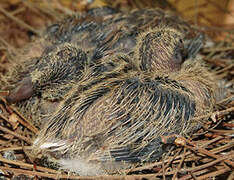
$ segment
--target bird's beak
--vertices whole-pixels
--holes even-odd
[[[21,81],[20,82],[16,88],[11,91],[10,92],[8,96],[7,95],[6,100],[10,103],[15,103],[29,98],[33,95],[34,91],[33,90],[33,86],[31,78],[26,78]]]

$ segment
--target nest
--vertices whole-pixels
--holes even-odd
[[[211,47],[206,47],[202,49],[203,59],[208,65],[215,72],[226,92],[228,92],[225,99],[217,102],[215,111],[196,118],[196,120],[206,122],[200,130],[191,137],[187,138],[178,137],[175,141],[177,148],[173,149],[160,160],[156,162],[147,164],[131,169],[120,172],[120,175],[110,175],[94,177],[83,177],[59,170],[45,160],[35,161],[30,155],[30,147],[36,134],[39,130],[13,106],[7,104],[4,97],[8,92],[0,90],[0,178],[11,179],[15,178],[22,179],[57,179],[61,178],[80,179],[164,179],[206,179],[210,178],[223,179],[233,179],[234,175],[233,171],[234,167],[234,151],[233,153],[234,141],[233,137],[234,131],[234,109],[233,80],[234,70],[233,66],[234,52],[234,35],[233,24],[228,23],[224,24],[218,24],[215,20],[210,18],[215,15],[224,17],[228,20],[231,16],[231,11],[217,3],[216,1],[206,0],[201,4],[196,3],[183,8],[179,6],[184,0],[177,0],[178,8],[173,1],[148,1],[146,2],[138,0],[119,0],[111,4],[106,1],[97,0],[91,1],[86,0],[78,1],[63,1],[56,0],[39,3],[36,1],[28,1],[12,0],[10,1],[2,1],[0,8],[0,63],[0,67],[1,79],[8,70],[14,60],[14,56],[20,53],[20,48],[41,35],[38,29],[58,20],[67,14],[71,14],[77,11],[85,11],[90,8],[100,6],[108,5],[126,11],[133,8],[154,7],[158,7],[175,11],[181,15],[195,17],[191,19],[197,25],[211,38],[213,43]],[[232,3],[227,0],[226,3],[230,5]],[[4,87],[1,83],[0,88]],[[213,11],[208,12],[211,8]]]

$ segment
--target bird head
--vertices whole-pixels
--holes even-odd
[[[153,72],[158,71],[169,71],[167,72],[175,71],[179,70],[186,57],[186,49],[184,48],[184,44],[183,39],[184,35],[177,30],[172,28],[164,27],[166,28],[156,28],[139,35],[138,41],[138,45],[136,47],[136,55],[139,60],[138,63],[140,69],[144,71],[149,71]]]
[[[25,100],[33,96],[39,95],[45,92],[50,93],[55,98],[63,93],[63,91],[67,91],[70,87],[69,88],[69,83],[80,77],[87,59],[86,53],[80,49],[73,45],[66,43],[62,45],[57,47],[56,47],[48,53],[44,53],[41,57],[39,57],[35,64],[31,65],[29,69],[30,69],[29,74],[26,74],[24,77],[9,94],[7,97],[7,101],[11,103],[15,103],[20,101]]]

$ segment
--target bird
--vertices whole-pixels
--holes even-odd
[[[49,26],[44,33],[43,37],[28,45],[23,51],[14,70],[14,75],[10,75],[10,92],[7,97],[8,103],[15,103],[19,110],[28,117],[33,120],[36,126],[40,127],[45,116],[54,112],[56,108],[69,92],[72,88],[81,78],[87,69],[98,64],[107,57],[117,53],[123,53],[132,56],[133,52],[139,44],[139,39],[155,29],[159,32],[157,37],[155,43],[162,44],[163,49],[158,45],[153,52],[147,52],[155,56],[160,55],[164,60],[164,65],[171,69],[176,68],[180,68],[180,65],[187,59],[191,58],[196,55],[203,44],[203,36],[201,32],[197,30],[181,19],[174,15],[159,9],[152,9],[134,10],[129,13],[125,13],[108,7],[90,9],[87,13],[82,13],[66,17],[62,21]],[[80,53],[81,56],[74,57],[74,63],[68,63],[58,54],[63,54],[63,51],[67,51],[67,55]],[[145,72],[152,60],[144,58],[144,60],[138,60],[134,63],[143,62],[138,66]],[[168,52],[170,46],[170,52],[175,54],[168,54],[168,57],[164,57]],[[160,38],[168,41],[160,42]],[[169,61],[171,57],[176,61]],[[63,74],[58,72],[72,72]],[[169,43],[168,48],[166,43]],[[152,50],[152,48],[142,47],[147,48]]]
[[[175,134],[183,136],[188,135],[196,131],[201,125],[192,118],[205,114],[213,109],[214,101],[214,97],[213,93],[215,88],[213,77],[207,70],[198,63],[193,63],[186,65],[179,70],[169,73],[159,73],[141,72],[127,62],[130,61],[127,56],[110,57],[110,62],[106,61],[101,65],[108,67],[112,64],[111,70],[103,72],[99,77],[92,77],[91,73],[87,72],[86,78],[78,85],[74,87],[70,94],[53,116],[49,118],[47,122],[38,135],[33,144],[33,152],[36,154],[41,153],[55,160],[61,168],[83,175],[98,175],[118,173],[121,170],[142,164],[156,161],[166,152],[165,147],[162,141],[162,137]]]
[[[80,175],[99,175],[116,173],[123,169],[133,167],[143,163],[147,163],[152,162],[160,158],[165,152],[165,147],[162,141],[162,137],[175,134],[182,135],[190,134],[198,129],[201,125],[197,122],[193,121],[193,118],[206,113],[212,110],[214,103],[215,82],[212,74],[198,62],[191,61],[183,62],[183,42],[181,33],[172,28],[161,28],[157,27],[139,35],[133,54],[119,53],[101,58],[99,62],[93,66],[88,68],[83,77],[73,88],[66,99],[62,102],[56,112],[49,118],[34,142],[33,149],[35,154],[42,153],[54,158],[61,168],[78,173]]]
[[[90,10],[86,13],[78,14],[66,17],[61,21],[49,27],[46,32],[45,39],[53,44],[58,44],[66,42],[74,43],[83,47],[89,52],[92,60],[90,61],[96,61],[104,56],[118,52],[131,53],[137,42],[137,36],[141,33],[157,27],[167,28],[167,27],[176,29],[183,34],[184,46],[187,51],[186,54],[187,57],[194,57],[203,45],[204,37],[201,31],[187,23],[187,22],[176,15],[168,11],[164,11],[158,8],[156,9],[136,9],[129,12],[123,12],[107,7],[103,7],[101,8],[95,8]]]
[[[85,67],[85,64],[87,60],[87,56],[85,52],[78,48],[70,44],[66,43],[56,47],[53,51],[38,58],[36,62],[29,65],[28,72],[24,78],[15,85],[17,88],[12,89],[6,99],[10,103],[14,103],[27,117],[31,117],[34,119],[33,124],[38,127],[42,124],[45,116],[49,115],[54,111],[61,100],[65,97],[67,92],[70,90],[74,83],[80,79]]]
[[[154,161],[160,158],[165,152],[165,147],[162,141],[162,137],[174,134],[181,135],[187,135],[197,130],[200,126],[193,118],[211,111],[214,104],[215,81],[212,73],[202,66],[199,61],[194,60],[203,44],[204,36],[197,30],[176,16],[158,9],[150,9],[134,10],[128,13],[113,10],[108,8],[91,10],[84,14],[67,17],[62,21],[51,26],[47,29],[43,38],[38,40],[22,57],[30,60],[25,60],[25,65],[17,74],[15,80],[19,80],[17,87],[13,87],[6,99],[9,103],[13,103],[23,111],[33,117],[34,124],[41,129],[35,140],[32,148],[35,155],[41,154],[55,159],[62,169],[75,172],[81,175],[88,175],[111,174],[123,169]],[[39,49],[36,54],[32,54],[35,49]]]

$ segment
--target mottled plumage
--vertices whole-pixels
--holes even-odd
[[[199,123],[192,120],[196,116],[201,115],[212,109],[213,101],[213,92],[214,88],[211,75],[199,64],[189,65],[174,73],[150,74],[138,71],[136,67],[126,62],[134,61],[124,57],[115,56],[105,61],[98,67],[91,68],[87,73],[84,80],[72,90],[69,96],[62,104],[58,110],[43,128],[38,137],[34,143],[34,148],[35,152],[42,151],[50,154],[59,159],[60,164],[65,167],[70,167],[66,165],[69,161],[80,163],[90,164],[90,167],[95,166],[95,174],[91,167],[84,175],[112,173],[122,168],[136,165],[136,163],[152,162],[159,158],[164,152],[161,136],[174,134],[183,135],[191,133],[199,127]],[[102,72],[99,71],[98,76],[92,77],[92,75],[98,68],[109,69],[110,63],[112,64],[112,69]],[[82,174],[79,168],[75,170],[73,166],[69,169]],[[110,169],[106,164],[116,165],[116,168]],[[199,76],[192,76],[199,73],[203,73]],[[119,163],[124,163],[120,166],[119,167]]]
[[[9,102],[18,102],[27,99],[32,96],[39,94],[48,99],[53,100],[61,99],[71,87],[73,83],[79,80],[87,62],[87,58],[86,53],[81,50],[73,45],[66,43],[65,44],[58,46],[51,52],[42,56],[29,68],[29,72],[25,78],[20,82],[18,88],[11,92],[11,93],[7,98]],[[21,94],[16,93],[23,91],[28,91],[29,95],[25,97]],[[54,96],[50,96],[51,93]]]
[[[36,125],[40,127],[41,118],[49,112],[53,112],[58,103],[62,100],[70,90],[75,82],[76,84],[82,76],[83,71],[99,63],[101,59],[116,53],[125,53],[131,56],[136,56],[133,54],[138,54],[139,59],[132,58],[142,71],[152,70],[159,71],[167,67],[169,71],[178,70],[185,59],[195,55],[202,45],[202,37],[199,31],[192,28],[182,20],[175,16],[158,9],[153,9],[135,10],[128,13],[118,12],[110,8],[96,8],[85,13],[65,18],[62,22],[53,25],[48,28],[43,38],[30,45],[25,51],[23,56],[19,58],[18,73],[13,78],[13,83],[18,81],[17,88],[13,89],[7,99],[11,102],[20,102],[16,104],[18,105],[23,113],[30,114],[27,116],[37,119]],[[69,63],[65,60],[70,58],[65,56],[71,56]],[[67,53],[63,55],[63,51],[67,51]],[[50,108],[39,108],[48,106]],[[21,102],[26,99],[29,100]],[[151,37],[152,35],[157,37]]]
[[[91,10],[86,13],[69,17],[60,22],[49,27],[46,35],[46,39],[53,44],[58,44],[66,42],[77,44],[87,50],[92,58],[92,61],[96,61],[104,56],[118,52],[128,53],[132,52],[137,42],[137,36],[141,33],[156,28],[172,28],[177,30],[181,33],[181,37],[184,43],[184,47],[187,51],[185,55],[188,57],[194,57],[201,47],[203,42],[203,38],[200,32],[174,14],[158,9],[147,9],[135,10],[126,13],[120,12],[110,8],[105,7]]]

